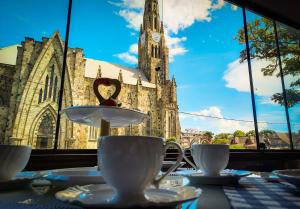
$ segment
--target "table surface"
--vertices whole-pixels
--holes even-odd
[[[55,198],[55,193],[66,188],[67,187],[58,187],[50,184],[36,185],[28,184],[23,186],[21,185],[17,185],[16,184],[17,188],[9,190],[1,189],[1,183],[0,186],[0,205],[0,209],[18,209],[22,208],[29,209],[75,209],[80,208],[60,201]],[[222,186],[204,185],[196,186],[202,189],[202,193],[199,199],[192,202],[183,204],[180,208],[201,208],[203,209],[220,208],[226,209],[233,208],[229,200],[224,191],[224,187]],[[243,179],[248,179],[252,177],[246,177]]]

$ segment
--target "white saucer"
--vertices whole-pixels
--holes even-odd
[[[238,170],[231,170],[227,169],[229,170],[225,170],[220,173],[220,176],[207,176],[202,173],[204,172],[192,170],[184,170],[178,171],[175,173],[184,176],[188,178],[190,182],[190,185],[199,185],[203,184],[210,185],[232,185],[237,184],[241,177],[245,177],[251,175],[252,173],[248,171]]]
[[[129,203],[125,205],[116,203],[112,200],[114,196],[114,192],[113,188],[106,184],[101,184],[97,185],[89,185],[81,187],[72,187],[60,192],[56,193],[56,198],[62,201],[78,205],[83,207],[94,208],[112,208],[135,207],[155,207],[176,206],[181,204],[185,202],[191,201],[197,198],[201,195],[201,189],[197,189],[193,187],[188,186],[176,187],[165,187],[158,189],[150,188],[145,190],[145,196],[148,201],[141,203]]]
[[[140,111],[117,107],[101,106],[75,106],[66,108],[62,111],[62,115],[66,115],[68,119],[76,123],[84,124],[89,126],[93,126],[101,129],[101,119],[105,120],[110,123],[110,127],[125,127],[132,124],[138,124],[142,122],[149,117],[148,115]]]
[[[77,168],[61,169],[46,171],[43,176],[43,177],[48,180],[54,185],[59,186],[71,186],[78,185],[97,184],[101,184],[105,183],[103,176],[102,176],[100,171],[97,170],[97,167],[85,167],[83,168]]]
[[[11,180],[5,181],[1,181],[0,179],[0,190],[16,189],[17,188],[23,187],[28,185],[36,178],[41,177],[40,173],[39,172],[31,171],[25,171],[21,172],[18,172],[15,177],[14,176]]]
[[[273,171],[273,173],[282,179],[293,185],[299,189],[300,189],[300,169],[287,169],[285,170],[279,170]]]

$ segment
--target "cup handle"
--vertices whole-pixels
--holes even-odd
[[[185,161],[189,164],[196,170],[198,170],[197,166],[188,159],[184,153],[183,156],[183,157]],[[192,154],[192,148],[190,148],[191,152]]]
[[[178,167],[179,167],[184,155],[184,153],[180,145],[174,142],[168,142],[165,146],[165,154],[167,149],[167,148],[172,145],[176,146],[177,150],[178,148],[179,154],[179,155],[176,160],[176,163],[169,168],[167,172],[165,172],[162,176],[157,179],[156,178],[153,182],[153,184],[157,189],[159,188],[159,184],[161,181],[163,179],[170,173],[176,169]]]

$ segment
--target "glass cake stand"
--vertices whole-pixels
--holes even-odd
[[[101,128],[101,132],[100,136],[110,135],[109,131],[111,127],[116,128],[126,127],[130,125],[139,124],[145,121],[149,116],[141,111],[124,108],[120,107],[104,106],[74,106],[66,108],[67,109],[62,110],[61,114],[66,116],[71,122],[92,126],[97,128]]]

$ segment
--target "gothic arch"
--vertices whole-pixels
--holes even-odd
[[[31,70],[29,76],[28,81],[23,88],[24,89],[20,103],[17,110],[16,108],[17,114],[13,126],[13,137],[28,139],[32,140],[32,133],[28,132],[30,128],[27,126],[32,126],[33,122],[37,116],[36,112],[40,112],[41,108],[45,107],[47,104],[51,104],[54,101],[50,99],[46,101],[41,104],[37,105],[38,101],[39,92],[45,80],[43,80],[48,73],[49,64],[54,62],[57,66],[55,70],[55,74],[57,79],[57,87],[60,82],[61,77],[63,53],[63,43],[58,33],[54,33],[54,34],[45,45],[38,57]],[[63,107],[72,105],[72,90],[71,86],[72,80],[70,72],[68,65],[67,64],[66,69],[64,91],[64,96]],[[57,111],[53,114],[56,115]],[[55,106],[58,104],[52,104]],[[43,90],[46,92],[46,89]]]
[[[34,147],[37,145],[38,137],[39,134],[41,130],[40,131],[40,127],[44,125],[45,127],[45,119],[49,120],[48,121],[47,123],[49,127],[49,130],[52,126],[52,131],[53,141],[54,139],[55,130],[56,120],[56,112],[52,106],[51,105],[47,105],[38,113],[31,127],[30,128],[30,139],[29,137],[28,143]]]

